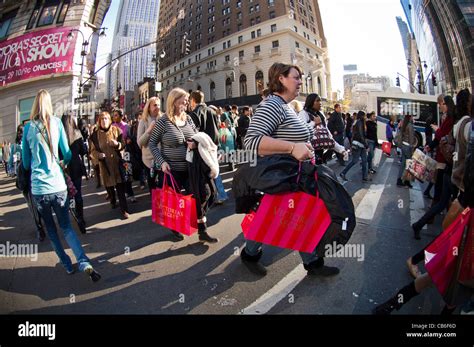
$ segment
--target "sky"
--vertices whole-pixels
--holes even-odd
[[[406,60],[401,37],[396,20],[396,16],[401,16],[404,21],[406,20],[402,7],[399,0],[319,0],[321,14],[328,45],[331,68],[331,76],[333,92],[339,90],[343,93],[343,65],[352,64],[358,64],[358,73],[368,73],[373,77],[384,75],[391,78],[394,86],[397,72],[407,76]],[[106,38],[101,38],[98,54],[96,70],[106,63],[107,54],[111,52],[113,35],[120,0],[112,0],[111,6],[102,25],[108,28]],[[401,78],[402,89],[406,91],[407,83]]]

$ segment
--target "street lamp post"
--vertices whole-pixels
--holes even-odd
[[[425,85],[423,75],[423,69],[414,61],[410,59],[407,59],[407,64],[409,68],[410,66],[411,68],[412,64],[416,66],[417,70],[417,74],[418,80],[417,84],[418,86],[418,92],[421,94],[425,94]],[[426,68],[428,67],[426,61],[421,61],[422,64],[424,69],[428,69]]]
[[[163,50],[162,50],[158,58],[157,58],[155,54],[153,54],[152,62],[155,63],[155,96],[159,95],[157,93],[162,90],[161,89],[158,91],[157,88],[158,81],[159,69],[160,59],[162,59],[166,56],[166,52]]]
[[[100,37],[106,36],[105,31],[108,28],[100,28],[93,30],[93,31],[86,40],[84,34],[81,30],[77,29],[71,29],[68,34],[68,40],[72,40],[74,36],[74,32],[80,33],[82,40],[82,46],[81,55],[82,59],[81,64],[81,68],[79,82],[79,87],[78,94],[79,98],[82,98],[84,82],[83,81],[84,59],[87,55],[88,47],[90,43],[92,37],[95,33]],[[80,108],[79,106],[78,116],[80,117]],[[96,32],[100,31],[100,33]]]

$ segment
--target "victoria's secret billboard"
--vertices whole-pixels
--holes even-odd
[[[0,42],[0,87],[20,80],[57,73],[72,71],[75,46],[75,35],[68,41],[68,34],[72,28],[66,27],[61,27],[37,31],[26,34],[7,41]]]

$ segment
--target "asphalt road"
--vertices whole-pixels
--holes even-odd
[[[410,225],[430,203],[422,198],[422,186],[416,182],[414,189],[396,187],[396,181],[399,165],[397,160],[383,157],[371,184],[362,183],[360,166],[354,167],[347,176],[351,180],[344,185],[352,197],[357,211],[357,226],[350,241],[360,253],[346,257],[326,258],[326,265],[339,266],[341,273],[332,278],[306,277],[297,252],[265,246],[262,262],[268,269],[267,277],[261,278],[252,274],[240,263],[239,252],[245,241],[240,228],[243,215],[235,215],[232,196],[224,205],[214,207],[208,215],[209,233],[219,238],[220,242],[212,245],[201,244],[195,235],[176,243],[170,232],[151,221],[150,196],[146,190],[134,189],[139,202],[130,205],[133,214],[129,220],[120,221],[118,211],[111,209],[103,190],[95,188],[95,181],[84,181],[83,193],[86,207],[85,212],[89,233],[79,236],[86,252],[102,276],[102,280],[95,284],[84,274],[66,275],[48,241],[38,243],[34,236],[34,226],[22,196],[15,188],[13,179],[0,174],[0,244],[38,244],[39,259],[9,257],[0,259],[0,314],[194,314],[369,314],[374,307],[388,298],[412,280],[405,265],[406,258],[417,252],[439,233],[442,217],[438,216],[434,224],[423,230],[421,241],[414,240]],[[433,287],[404,306],[397,314],[439,314],[443,305],[441,297]],[[233,172],[226,172],[223,176],[226,189],[231,189]],[[334,161],[329,164],[338,174],[342,169]]]

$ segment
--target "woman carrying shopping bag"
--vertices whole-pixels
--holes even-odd
[[[154,158],[155,165],[160,168],[158,183],[159,188],[163,187],[164,179],[165,175],[171,175],[176,182],[178,191],[185,190],[188,194],[191,193],[190,189],[188,167],[188,163],[186,159],[188,149],[195,149],[196,145],[191,139],[197,132],[191,117],[186,114],[189,101],[189,94],[181,88],[175,88],[168,94],[167,103],[166,114],[157,120],[151,134],[149,142],[149,146]],[[216,243],[217,239],[210,236],[207,232],[206,217],[198,215],[198,226],[199,240],[203,242]],[[179,232],[172,231],[178,241],[185,239]],[[200,211],[200,206],[197,206],[197,210]]]
[[[53,209],[67,242],[71,248],[78,262],[79,270],[89,275],[94,282],[98,281],[101,277],[93,268],[80,243],[70,222],[69,213],[69,202],[66,182],[63,170],[65,164],[69,163],[72,155],[68,145],[67,137],[60,119],[54,116],[50,94],[45,90],[40,90],[34,100],[29,123],[25,126],[22,144],[22,157],[23,167],[27,170],[31,170],[31,184],[33,198],[43,219],[53,247],[61,263],[69,274],[75,273],[70,257],[66,254],[57,234],[57,230],[53,217]],[[61,162],[57,160],[59,147],[64,158]]]

